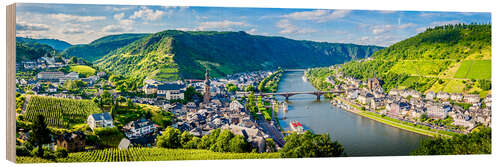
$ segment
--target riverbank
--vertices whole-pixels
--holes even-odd
[[[434,131],[432,131],[415,127],[396,122],[392,121],[374,113],[370,113],[366,111],[362,111],[360,110],[355,106],[351,103],[339,97],[335,97],[335,99],[337,99],[341,101],[350,106],[351,106],[351,109],[343,108],[345,110],[373,120],[381,123],[395,127],[401,129],[415,133],[432,137],[442,136],[443,137],[452,137],[452,136]]]

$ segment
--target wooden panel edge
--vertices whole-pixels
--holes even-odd
[[[7,113],[6,120],[6,159],[12,162],[16,163],[16,126],[15,119],[16,121],[16,116],[15,105],[16,107],[15,97],[16,83],[15,85],[16,65],[16,50],[15,46],[16,42],[16,4],[8,5],[6,9],[6,68],[7,75],[6,82],[7,80],[6,89],[6,115]]]

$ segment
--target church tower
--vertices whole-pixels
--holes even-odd
[[[210,101],[211,96],[210,93],[210,81],[208,68],[206,68],[205,79],[204,84],[203,101],[204,104],[208,104]]]

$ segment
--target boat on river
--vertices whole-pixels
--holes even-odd
[[[300,122],[296,121],[297,120],[293,120],[291,121],[290,122],[290,126],[293,131],[299,134],[303,133],[304,131],[304,129]]]

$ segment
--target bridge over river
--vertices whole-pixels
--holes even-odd
[[[269,93],[254,93],[255,96],[266,96],[277,95],[285,97],[286,100],[288,100],[290,96],[301,94],[307,94],[316,95],[317,99],[319,100],[323,94],[329,93],[338,94],[343,93],[346,91],[338,90],[333,90],[331,91],[314,91],[296,92],[287,92]],[[251,94],[248,92],[237,92],[238,95],[245,95]]]

